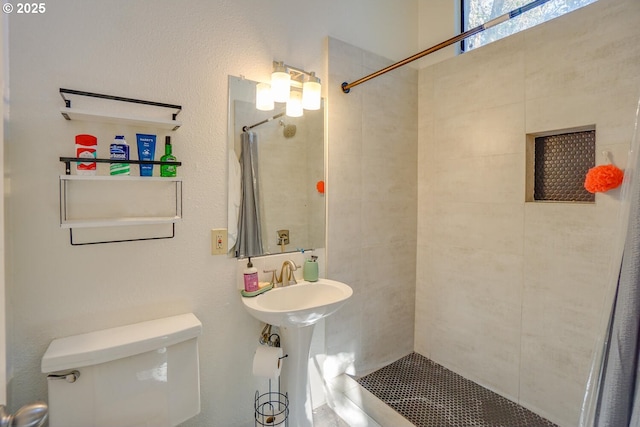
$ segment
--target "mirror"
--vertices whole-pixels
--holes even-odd
[[[324,152],[324,100],[319,111],[304,110],[303,117],[289,117],[284,114],[285,105],[277,103],[273,111],[260,111],[255,108],[256,82],[239,77],[229,76],[228,135],[229,178],[228,195],[228,228],[229,252],[231,256],[242,258],[246,257],[323,248],[325,239]]]

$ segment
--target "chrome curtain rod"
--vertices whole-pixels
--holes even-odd
[[[281,117],[286,113],[284,112],[277,114],[272,117],[259,122],[253,125],[249,126],[245,126],[242,128],[243,132],[246,132],[251,129],[258,126],[269,122],[277,118]]]
[[[479,26],[462,33],[405,59],[357,80],[351,83],[343,82],[341,86],[344,93],[349,93],[351,88],[400,67],[462,40],[506,21],[520,15],[549,1],[550,0],[535,0],[535,1],[497,17]]]

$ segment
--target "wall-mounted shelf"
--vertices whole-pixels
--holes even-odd
[[[122,115],[113,114],[109,114],[84,110],[62,107],[60,110],[61,114],[68,120],[76,120],[91,121],[105,123],[120,124],[132,126],[141,126],[152,127],[165,130],[175,130],[179,128],[182,123],[176,120],[171,120],[151,119],[140,117],[130,117]]]
[[[82,245],[140,240],[149,240],[173,238],[175,234],[175,223],[182,220],[182,178],[122,176],[71,175],[71,162],[119,163],[182,166],[181,162],[146,161],[136,160],[117,160],[96,158],[92,159],[73,157],[60,157],[60,161],[65,163],[65,175],[61,175],[59,180],[60,192],[60,228],[69,229],[71,245]],[[69,183],[74,181],[98,181],[114,183],[125,181],[150,183],[157,182],[173,183],[175,187],[175,211],[169,206],[161,206],[162,215],[152,216],[143,215],[133,216],[124,214],[128,209],[118,207],[115,211],[124,215],[103,218],[95,217],[77,219],[68,217]],[[183,108],[177,105],[76,90],[60,88],[59,92],[66,105],[59,110],[66,120],[77,120],[119,124],[125,126],[141,126],[174,131],[182,125],[176,118]],[[171,224],[171,231],[169,235],[154,235],[148,238],[145,232],[143,237],[107,240],[98,239],[80,243],[74,240],[73,229],[97,229],[107,227],[140,226],[158,225]],[[121,111],[109,112],[102,108],[90,109],[73,108],[70,96],[78,96],[174,110],[168,118],[162,119],[126,114]],[[90,205],[94,208],[103,201],[104,193],[101,199]],[[152,230],[154,234],[161,231],[152,227],[144,231]],[[101,212],[108,216],[105,212],[108,205]],[[169,192],[164,195],[173,197]],[[166,191],[171,189],[161,186]],[[131,237],[128,231],[126,237]],[[99,105],[94,103],[89,105]]]
[[[114,176],[70,175],[60,175],[60,227],[70,229],[70,241],[72,245],[77,245],[118,242],[136,240],[147,240],[165,238],[171,238],[175,236],[175,223],[182,221],[182,178],[174,177],[169,178],[163,177]],[[156,182],[175,183],[175,214],[171,216],[147,216],[125,217],[102,218],[68,219],[68,183],[75,181],[130,182]],[[172,224],[172,233],[167,236],[121,240],[112,240],[87,243],[78,243],[74,242],[72,229],[77,228],[94,228],[151,225],[158,224]]]
[[[59,88],[60,94],[65,102],[65,106],[60,109],[61,113],[66,120],[78,120],[93,121],[105,123],[113,123],[134,126],[145,126],[168,130],[176,130],[183,124],[176,119],[182,108],[180,105],[169,104],[122,97],[69,89]],[[136,117],[100,111],[92,111],[72,108],[71,101],[64,95],[75,95],[117,101],[156,107],[172,109],[177,111],[171,115],[171,119],[157,119],[147,118],[140,116]]]

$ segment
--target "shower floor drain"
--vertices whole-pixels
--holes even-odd
[[[556,425],[515,403],[457,374],[416,353],[412,353],[387,366],[355,381],[418,427],[557,427]]]

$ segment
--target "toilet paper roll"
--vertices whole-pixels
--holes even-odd
[[[256,350],[253,361],[253,374],[256,376],[270,378],[276,378],[280,376],[283,353],[282,348],[278,347],[271,347],[263,345],[259,345]]]

